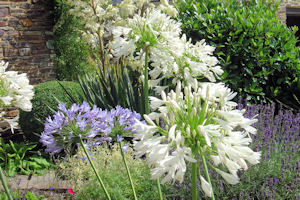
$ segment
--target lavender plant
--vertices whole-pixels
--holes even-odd
[[[83,149],[95,173],[97,178],[105,193],[107,198],[110,199],[110,196],[107,191],[100,176],[96,170],[87,150],[100,144],[105,142],[109,142],[115,140],[120,143],[120,148],[123,159],[133,191],[135,198],[136,197],[134,188],[124,155],[124,151],[127,149],[126,145],[122,146],[121,142],[124,136],[128,136],[129,133],[131,133],[133,124],[135,124],[136,120],[140,120],[140,115],[127,109],[123,109],[122,107],[118,106],[110,111],[100,109],[95,106],[92,109],[86,101],[81,106],[74,104],[68,109],[66,108],[64,103],[58,105],[59,110],[54,114],[52,119],[50,116],[46,120],[44,132],[42,132],[40,142],[47,147],[45,151],[53,155],[59,153],[63,150],[70,154],[74,152],[76,147],[80,145]]]
[[[289,110],[285,110],[281,108],[277,111],[275,103],[266,105],[261,104],[257,105],[244,105],[241,103],[237,104],[239,109],[246,108],[245,117],[250,118],[257,115],[258,121],[253,125],[257,130],[257,134],[252,137],[253,141],[250,147],[257,151],[262,151],[262,159],[260,163],[252,167],[240,177],[242,184],[234,186],[228,185],[221,180],[215,181],[214,185],[219,188],[216,194],[216,198],[227,199],[300,199],[300,193],[299,186],[300,178],[299,174],[300,158],[299,148],[300,130],[300,112],[294,113]]]

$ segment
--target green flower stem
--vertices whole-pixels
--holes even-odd
[[[160,182],[159,178],[157,179],[156,180],[157,186],[159,195],[159,199],[162,200],[163,200],[163,196],[161,191]]]
[[[197,162],[193,163],[192,164],[192,200],[197,200]]]
[[[5,175],[3,174],[1,166],[0,167],[0,178],[5,191],[9,200],[13,200],[13,199],[7,185]]]
[[[145,109],[145,114],[149,114],[150,112],[149,100],[148,98],[149,94],[148,81],[148,55],[149,57],[148,47],[146,47],[145,54],[145,63],[144,80],[143,93],[144,97]],[[159,196],[160,200],[162,200],[163,199],[160,184],[160,180],[158,179],[156,180]]]
[[[149,114],[150,113],[149,102],[148,95],[149,97],[148,80],[148,56],[149,52],[148,51],[148,47],[146,47],[145,54],[145,63],[144,78],[144,82],[143,91],[145,107],[145,114]]]
[[[212,185],[209,174],[206,161],[205,157],[203,152],[201,152],[201,157],[205,173],[206,177],[206,178],[208,181],[208,182],[211,186],[212,187]],[[215,200],[213,188],[212,188],[212,192],[211,199],[214,200]]]
[[[87,157],[94,172],[95,173],[98,180],[105,193],[108,200],[111,200],[111,198],[107,191],[101,178],[96,170],[96,169],[86,149],[81,138],[80,139],[80,143]]]
[[[131,186],[133,192],[134,198],[136,200],[137,200],[137,198],[133,182],[131,176],[127,163],[125,157],[124,152],[122,148],[122,142],[119,142],[119,145],[121,153],[123,160],[127,173]]]

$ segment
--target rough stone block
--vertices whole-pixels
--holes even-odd
[[[26,35],[37,36],[41,36],[42,34],[42,32],[40,31],[25,31],[20,33],[22,34],[20,35]]]
[[[4,21],[0,21],[0,27],[2,27],[6,26],[7,23]]]
[[[3,55],[6,57],[16,56],[17,55],[17,51],[13,49],[9,48],[4,48],[3,51]]]
[[[22,48],[20,49],[19,50],[19,55],[22,56],[26,56],[30,55],[31,51],[31,49],[29,48]]]
[[[0,17],[4,17],[8,16],[9,10],[8,8],[0,8]]]
[[[54,41],[52,40],[48,40],[46,43],[47,48],[50,49],[54,49]]]
[[[31,27],[33,24],[31,20],[29,19],[21,19],[20,22],[23,26],[27,27]]]
[[[11,18],[10,20],[9,18],[8,25],[12,27],[20,25],[19,20],[16,18]]]

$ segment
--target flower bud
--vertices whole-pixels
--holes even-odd
[[[190,138],[190,126],[188,125],[186,129],[187,138]]]
[[[194,138],[195,138],[197,134],[196,131],[197,130],[193,130],[192,134]]]

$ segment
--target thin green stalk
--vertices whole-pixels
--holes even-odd
[[[80,142],[83,149],[87,157],[94,172],[95,173],[98,180],[105,193],[108,200],[111,200],[111,198],[107,191],[101,178],[96,170],[96,169],[86,149],[81,138],[80,137]]]
[[[148,84],[148,47],[146,47],[145,54],[145,62],[144,77],[144,81],[143,90],[145,106],[145,114],[149,114],[150,112],[149,101],[148,97],[149,93]]]
[[[206,178],[208,181],[208,182],[211,186],[212,187],[212,185],[209,174],[206,161],[205,157],[203,152],[201,152],[201,157],[205,173],[206,177]],[[214,200],[215,200],[213,188],[212,188],[212,192],[211,199]]]
[[[9,200],[13,200],[13,199],[7,185],[5,175],[3,174],[1,166],[0,167],[0,178],[5,191]]]
[[[127,173],[131,186],[133,192],[134,198],[136,200],[137,200],[137,198],[133,182],[131,176],[127,163],[125,157],[122,147],[122,142],[119,142],[119,145],[121,153],[123,160]]]
[[[192,164],[192,200],[197,200],[197,162],[193,163]]]
[[[159,177],[156,181],[159,195],[159,199],[162,200],[163,200],[163,196],[161,190]]]

